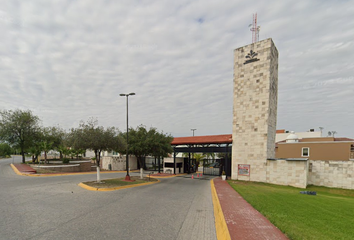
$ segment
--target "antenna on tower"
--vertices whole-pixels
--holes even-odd
[[[258,42],[259,40],[259,36],[260,26],[257,26],[257,13],[256,13],[254,14],[253,15],[253,20],[252,24],[249,25],[250,29],[251,32],[252,30],[252,43]]]

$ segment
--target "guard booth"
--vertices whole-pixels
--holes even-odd
[[[208,175],[220,176],[223,170],[227,176],[231,176],[231,165],[232,137],[231,133],[226,135],[197,136],[186,137],[182,137],[174,138],[171,144],[174,150],[173,157],[174,161],[173,168],[174,166],[173,173],[177,173],[176,167],[177,162],[176,161],[178,153],[188,153],[188,158],[184,158],[184,173],[192,173],[198,171],[198,166],[196,166],[196,160],[192,158],[193,153],[223,153],[224,158],[213,160],[215,161],[206,163],[209,165],[203,165],[203,174]]]
[[[175,158],[167,157],[169,158],[164,158],[163,172],[172,174],[173,173],[178,174],[187,172],[185,170],[185,166],[186,166],[184,162],[184,158],[179,158],[173,159]],[[174,171],[175,169],[175,173]]]

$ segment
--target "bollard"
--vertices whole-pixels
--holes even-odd
[[[140,168],[140,179],[143,179],[143,168]]]

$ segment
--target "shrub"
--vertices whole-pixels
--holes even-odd
[[[66,164],[70,162],[70,159],[66,158],[65,158],[62,160],[63,164]]]
[[[0,156],[6,157],[12,154],[12,149],[9,144],[5,143],[0,143]]]

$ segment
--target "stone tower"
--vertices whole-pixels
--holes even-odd
[[[278,52],[271,38],[269,38],[234,50],[234,83],[233,114],[233,132],[232,136],[233,140],[232,149],[232,179],[266,182],[266,170],[267,158],[275,158],[275,140],[277,111],[278,79]]]

